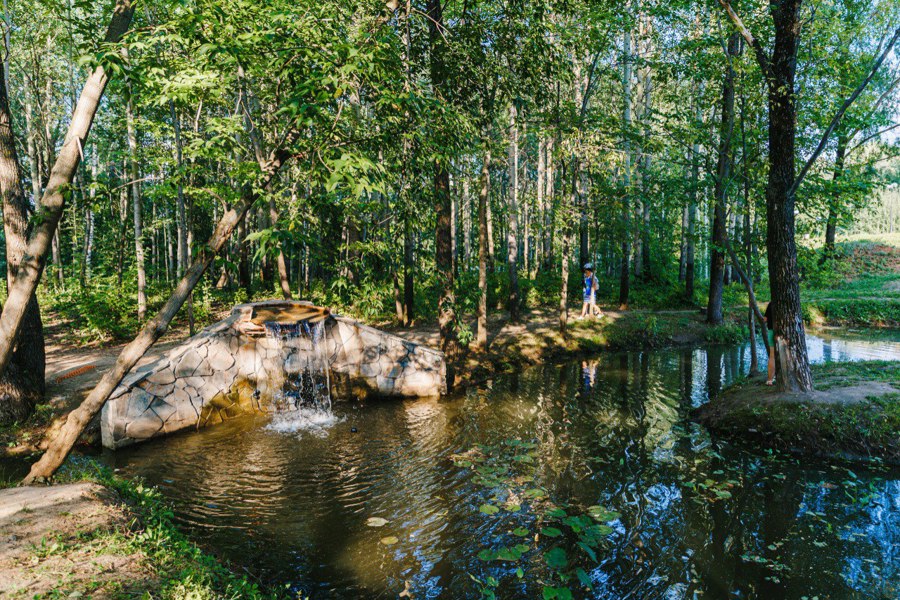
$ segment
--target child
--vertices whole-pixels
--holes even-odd
[[[596,291],[599,286],[597,279],[594,275],[593,271],[593,267],[591,263],[586,263],[584,267],[583,305],[582,312],[579,318],[585,318],[590,310],[590,316],[595,316],[596,312],[600,312],[598,316],[602,316],[602,312],[598,311],[596,307]]]

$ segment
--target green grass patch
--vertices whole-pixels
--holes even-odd
[[[147,598],[206,600],[270,599],[287,598],[288,593],[277,590],[265,590],[246,576],[234,573],[213,557],[205,553],[175,527],[172,513],[159,491],[142,484],[117,477],[108,469],[89,459],[70,459],[56,478],[57,482],[93,481],[115,491],[136,517],[130,532],[100,532],[80,542],[95,544],[100,551],[119,553],[141,552],[147,556],[153,567],[155,581],[142,597]],[[53,552],[61,550],[51,543],[45,552]]]
[[[811,300],[803,304],[803,313],[804,319],[807,323],[819,325],[847,325],[873,327],[900,327],[900,298],[866,298],[858,300],[844,299]]]
[[[745,380],[725,390],[721,396],[697,411],[697,418],[712,430],[730,437],[748,438],[768,448],[791,450],[818,455],[864,457],[900,464],[900,362],[879,361],[815,364],[812,375],[817,392],[811,395],[783,395],[763,386],[760,379]],[[862,396],[864,392],[873,388],[872,383],[883,383],[898,390]]]

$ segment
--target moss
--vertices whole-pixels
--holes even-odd
[[[782,394],[764,386],[761,379],[745,380],[723,391],[721,395],[694,413],[698,420],[717,433],[730,437],[747,438],[766,447],[817,455],[871,458],[900,464],[900,363],[870,361],[849,363],[834,363],[812,367],[817,390],[810,394]]]

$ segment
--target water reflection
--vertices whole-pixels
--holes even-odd
[[[451,399],[337,405],[340,422],[322,436],[281,434],[263,429],[263,421],[247,419],[105,455],[124,475],[145,477],[176,502],[178,519],[206,546],[271,583],[286,583],[314,598],[396,597],[405,588],[416,598],[470,598],[479,593],[471,577],[498,576],[500,598],[540,597],[540,554],[522,562],[531,566],[521,581],[513,575],[515,565],[481,562],[476,553],[505,539],[513,523],[527,518],[526,514],[487,516],[477,509],[496,492],[475,485],[472,471],[456,467],[448,458],[477,444],[495,444],[512,437],[537,443],[536,479],[555,499],[579,506],[604,505],[621,513],[597,563],[589,570],[594,592],[575,594],[605,598],[897,598],[900,593],[900,474],[867,472],[748,453],[713,441],[684,416],[750,367],[749,347],[723,347],[704,350],[608,354],[567,364],[535,367]],[[810,337],[811,359],[900,358],[900,343],[850,338]],[[389,520],[383,528],[367,527],[366,520],[374,515]],[[396,536],[397,544],[380,543],[386,536]]]

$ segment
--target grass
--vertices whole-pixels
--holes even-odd
[[[750,438],[767,447],[819,455],[861,457],[900,464],[900,362],[867,361],[848,363],[833,363],[813,366],[813,375],[816,391],[810,395],[782,395],[762,386],[761,379],[745,380],[725,390],[721,396],[700,409],[697,414],[699,420],[712,430],[730,437]],[[870,389],[883,390],[876,394],[865,394]],[[873,388],[873,384],[887,384]]]
[[[236,574],[190,541],[173,524],[173,514],[159,492],[142,484],[117,477],[109,470],[88,459],[70,461],[57,477],[57,483],[92,481],[114,490],[136,518],[129,531],[98,531],[86,537],[82,535],[69,543],[78,545],[82,551],[87,543],[95,553],[123,554],[142,553],[151,564],[153,577],[148,578],[141,597],[174,600],[238,599],[257,600],[287,597],[286,593],[264,589],[244,575]],[[57,539],[36,550],[44,553],[66,551],[66,545]],[[84,594],[86,590],[70,590]],[[65,593],[63,597],[76,597]]]

